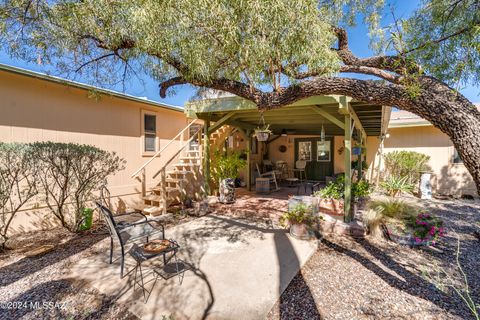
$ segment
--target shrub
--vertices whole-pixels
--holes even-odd
[[[406,180],[409,184],[415,185],[419,182],[420,172],[425,171],[430,171],[431,169],[428,164],[430,157],[427,155],[421,153],[410,151],[395,151],[384,154],[385,167],[387,176],[392,177],[407,177]]]
[[[327,186],[320,190],[315,192],[314,195],[322,198],[329,199],[344,199],[345,181],[344,175],[339,175],[335,180],[328,183]],[[366,180],[362,180],[352,184],[351,188],[352,196],[352,200],[368,196],[371,192],[371,186]]]
[[[78,231],[83,219],[83,210],[86,206],[87,201],[91,199],[95,190],[111,175],[124,169],[125,161],[117,156],[114,152],[108,152],[92,146],[69,143],[39,142],[31,144],[35,158],[40,160],[39,180],[41,184],[45,203],[51,211],[60,221],[62,225],[73,232]],[[69,207],[69,203],[73,203],[73,210]]]
[[[315,218],[312,212],[312,207],[304,203],[299,203],[291,209],[280,217],[280,224],[284,226],[295,224],[301,224],[303,223],[310,226],[314,223]]]
[[[415,221],[409,221],[408,226],[413,230],[413,234],[414,238],[417,243],[426,241],[434,245],[445,233],[442,220],[426,212],[423,212],[417,215]]]
[[[37,173],[37,159],[32,156],[31,148],[25,144],[15,143],[0,143],[0,237],[0,246],[5,249],[8,238],[7,234],[11,223],[18,211],[38,193],[36,181]]]
[[[392,199],[394,200],[377,200],[369,202],[368,206],[369,210],[367,210],[363,217],[363,221],[372,236],[378,236],[382,234],[382,226],[388,223],[396,225],[402,228],[406,226],[416,215],[418,208],[400,200]]]
[[[395,176],[390,176],[387,180],[381,183],[380,186],[384,189],[388,196],[395,197],[401,193],[403,192],[410,193],[413,191],[413,185],[407,181],[408,177],[406,176],[402,177],[402,178]]]

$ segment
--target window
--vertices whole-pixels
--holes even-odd
[[[457,150],[454,147],[453,162],[454,164],[458,164],[463,163],[463,161],[460,156]]]
[[[143,113],[143,122],[144,148],[144,152],[155,152],[156,150],[156,115],[153,114]]]
[[[298,145],[298,160],[303,160],[310,161],[312,160],[311,149],[312,149],[310,141],[300,141]]]
[[[323,141],[317,141],[317,161],[326,162],[330,162],[331,160],[331,146],[330,141],[326,141],[322,142]]]

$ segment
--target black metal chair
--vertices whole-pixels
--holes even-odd
[[[125,245],[138,239],[145,238],[147,242],[151,236],[161,235],[160,239],[165,239],[165,235],[164,226],[157,220],[148,220],[146,216],[142,214],[143,218],[139,221],[131,223],[118,221],[118,223],[115,219],[121,216],[132,215],[132,213],[119,214],[114,216],[111,211],[107,207],[100,203],[96,202],[97,207],[106,221],[110,235],[110,264],[112,263],[113,253],[113,244],[115,238],[119,242],[121,250],[121,279],[123,276],[125,253]]]

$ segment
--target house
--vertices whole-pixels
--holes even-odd
[[[388,128],[388,137],[384,141],[383,153],[399,150],[416,151],[430,156],[429,164],[432,169],[432,185],[434,193],[441,195],[447,195],[460,196],[464,195],[477,196],[476,188],[472,178],[455,149],[451,141],[448,136],[435,127],[429,122],[412,113],[405,111],[392,111]],[[480,104],[475,105],[480,109]]]
[[[288,168],[293,169],[297,160],[307,160],[307,179],[324,181],[338,173],[351,173],[365,161],[369,167],[366,178],[375,181],[378,167],[380,142],[384,137],[383,152],[395,150],[413,150],[431,155],[430,164],[434,171],[434,188],[437,193],[458,194],[462,193],[475,194],[475,187],[470,176],[456,155],[449,138],[423,120],[405,112],[393,111],[387,106],[373,105],[342,96],[322,96],[309,98],[280,109],[259,113],[253,104],[237,97],[227,96],[188,103],[184,109],[23,69],[0,64],[0,142],[24,142],[45,141],[68,142],[94,145],[102,149],[115,152],[127,161],[126,169],[111,178],[108,183],[115,208],[120,209],[140,205],[148,213],[166,212],[167,205],[186,196],[196,198],[205,193],[203,176],[209,177],[211,154],[225,146],[245,152],[249,164],[242,176],[250,190],[256,180],[257,163],[261,169],[265,160],[285,162]],[[45,218],[43,203],[25,208],[13,222],[12,230],[49,227],[54,221]],[[273,131],[268,143],[259,143],[252,135],[262,118]],[[354,153],[354,147],[364,152]],[[350,164],[356,160],[354,168]]]
[[[140,181],[131,175],[186,127],[188,121],[182,108],[118,93],[15,67],[0,65],[0,142],[27,142],[42,141],[69,142],[94,145],[108,151],[113,151],[126,160],[126,168],[111,178],[108,184],[116,206],[121,208],[132,204],[142,192]],[[43,206],[41,202],[33,211],[28,207],[13,221],[12,230],[20,227],[24,230],[40,227],[47,227],[56,222],[51,219],[45,219]],[[145,174],[151,181],[155,168],[161,168],[168,159],[176,152],[176,148],[166,148],[160,157],[154,158]]]

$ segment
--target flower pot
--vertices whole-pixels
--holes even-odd
[[[219,192],[220,193],[219,202],[226,204],[234,203],[235,201],[235,188],[234,179],[232,178],[227,178],[220,181]]]
[[[344,201],[340,199],[328,199],[320,198],[318,202],[318,208],[319,212],[334,215],[343,215],[344,213]]]
[[[303,223],[292,223],[290,227],[290,235],[296,238],[301,239],[309,239],[310,237],[309,229],[307,225]]]
[[[256,137],[258,141],[263,142],[267,141],[269,137],[270,133],[271,132],[265,131],[257,131],[255,134]]]

